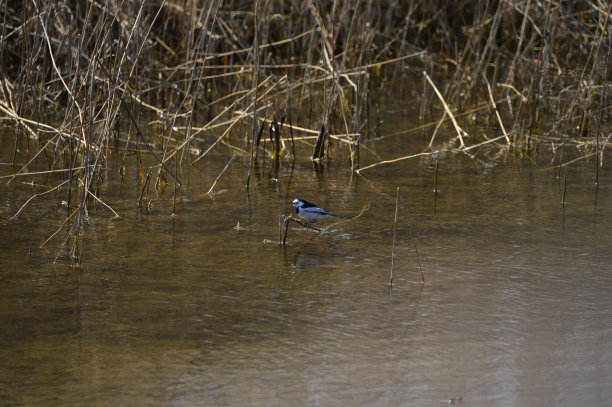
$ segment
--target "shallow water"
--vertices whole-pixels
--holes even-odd
[[[599,190],[595,193],[592,162],[569,167],[565,206],[561,204],[563,185],[554,166],[504,155],[503,162],[481,160],[462,155],[442,154],[438,178],[438,194],[433,194],[434,162],[429,156],[371,169],[352,178],[340,149],[337,158],[318,171],[307,158],[299,158],[292,169],[286,161],[276,174],[267,163],[256,170],[249,194],[243,188],[249,160],[240,157],[220,180],[212,197],[206,193],[232,153],[218,153],[197,169],[183,168],[177,216],[171,218],[172,186],[153,199],[150,213],[136,208],[140,185],[138,171],[132,162],[122,186],[116,168],[110,168],[101,194],[123,218],[116,221],[102,205],[91,205],[85,231],[81,267],[73,267],[64,256],[53,264],[66,230],[42,250],[37,247],[56,230],[69,212],[61,203],[66,194],[49,194],[34,201],[17,220],[0,225],[1,243],[0,327],[0,397],[6,405],[259,405],[271,406],[390,405],[445,405],[450,399],[464,406],[605,406],[612,397],[612,249],[612,172],[604,166]],[[281,217],[291,213],[291,199],[306,198],[334,212],[353,216],[370,204],[363,216],[320,233],[291,224],[285,248],[278,244]],[[45,189],[16,181],[1,184],[0,215],[5,219],[13,215],[28,197]],[[398,139],[376,147],[387,159],[393,151],[418,152],[423,140]],[[389,290],[395,197],[397,186],[401,187],[393,289]],[[56,185],[57,179],[38,179],[39,184]],[[2,175],[11,173],[10,167],[1,166]],[[420,265],[427,283],[421,285]]]

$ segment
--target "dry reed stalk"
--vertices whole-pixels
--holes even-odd
[[[199,161],[217,144],[228,134],[232,127],[236,125],[240,120],[246,117],[252,116],[252,114],[249,110],[252,106],[254,110],[258,100],[254,100],[245,110],[244,112],[236,112],[237,116],[220,125],[229,125],[220,137],[218,137],[208,149],[193,161],[189,164],[194,165]],[[233,102],[231,106],[225,109],[210,122],[213,123],[224,114],[232,107],[241,101],[242,101],[253,94],[256,94],[256,89],[252,89],[237,100]],[[203,131],[213,129],[214,125],[208,125],[202,128],[198,128],[196,132],[192,134],[191,139],[192,139],[198,134]],[[168,159],[178,150],[182,149],[186,142],[177,147],[174,151],[168,155]],[[259,84],[258,88],[263,86],[273,78],[269,77]],[[268,92],[278,84],[279,82],[275,83]],[[266,92],[264,96],[268,93]]]
[[[213,191],[214,188],[221,177],[233,162],[234,161],[236,157],[234,156],[232,156],[230,160],[227,163],[224,168],[219,174],[209,189],[207,193],[209,195],[211,195]]]
[[[563,190],[561,202],[562,207],[564,207],[565,206],[567,202],[566,200],[567,184],[567,174],[569,165],[567,164],[566,164],[562,167],[564,167],[564,173],[563,186]]]
[[[389,287],[393,287],[393,282],[395,259],[395,247],[396,243],[397,225],[397,221],[399,202],[399,195],[400,187],[397,187],[396,192],[395,212],[394,216],[393,233],[393,238],[391,258],[391,266],[389,282]]]
[[[446,112],[451,119],[459,138],[460,142],[460,148],[464,148],[465,146],[463,139],[463,135],[468,135],[458,124],[454,116],[443,97],[427,73],[423,70],[423,74],[427,80],[434,90],[436,94],[440,100]]]
[[[318,153],[323,156],[331,139],[347,144],[353,170],[358,167],[360,149],[371,149],[362,142],[377,130],[372,111],[389,80],[415,71],[403,62],[418,55],[417,67],[450,79],[444,91],[439,91],[427,73],[422,78],[443,103],[445,116],[451,117],[463,151],[486,145],[502,148],[512,143],[531,155],[539,143],[558,142],[562,144],[560,162],[565,161],[565,149],[574,146],[581,149],[580,159],[596,156],[596,184],[610,136],[608,97],[611,2],[570,2],[559,8],[557,2],[463,0],[453,9],[445,2],[393,2],[384,6],[373,1],[294,2],[254,4],[238,0],[182,4],[167,0],[148,8],[147,3],[78,2],[74,8],[62,0],[5,3],[0,48],[0,117],[16,129],[12,163],[21,164],[18,150],[26,151],[25,164],[10,177],[21,176],[39,162],[48,167],[45,173],[59,175],[68,171],[68,199],[71,203],[72,177],[81,185],[78,222],[69,233],[82,233],[80,222],[89,202],[105,198],[95,191],[105,179],[105,166],[110,150],[124,148],[122,166],[132,145],[132,129],[136,129],[137,161],[145,150],[156,160],[156,188],[163,173],[177,174],[185,156],[196,150],[190,143],[212,135],[213,141],[196,160],[205,156],[217,145],[224,144],[238,153],[248,150],[248,137],[236,143],[230,137],[252,116],[251,126],[286,116],[292,141],[292,158],[296,160],[294,141],[308,139],[301,135],[322,134]],[[493,106],[503,136],[488,139],[485,133],[467,148],[457,121],[463,115]],[[504,87],[506,112],[492,98],[497,86]],[[146,123],[152,113],[161,118],[161,132],[153,120]],[[513,130],[506,131],[501,117],[514,122]],[[429,143],[431,148],[441,124],[440,119]],[[424,97],[420,112],[423,119],[428,102]],[[502,64],[508,55],[509,69],[504,72]],[[270,109],[264,122],[260,109]],[[463,113],[449,114],[452,105]],[[272,90],[261,85],[265,82],[274,83]],[[380,161],[372,166],[403,159]],[[505,83],[499,86],[496,78],[503,78]],[[174,158],[174,171],[167,168]],[[274,81],[285,73],[282,83]],[[293,89],[300,91],[294,101]],[[378,141],[394,135],[383,135]]]
[[[42,248],[56,235],[60,232],[68,221],[78,213],[81,209],[81,207],[77,207],[62,223],[58,229],[42,243],[39,247]]]
[[[600,42],[600,46],[607,33],[608,43],[605,59],[605,68],[603,78],[603,84],[602,89],[600,92],[600,98],[598,119],[596,131],[596,140],[595,183],[597,189],[599,186],[599,168],[603,163],[603,151],[600,158],[600,141],[601,125],[603,118],[604,106],[606,98],[608,78],[610,55],[610,49],[612,46],[612,37],[608,28],[609,26],[609,22],[612,9],[612,2],[610,2],[606,14],[608,18],[605,25],[600,30],[602,33]]]
[[[438,184],[438,173],[440,157],[440,153],[439,152],[436,154],[436,158],[434,172],[434,187],[433,192],[434,190],[434,195],[437,196],[437,194],[439,191],[437,186]]]
[[[504,136],[508,145],[510,145],[510,140],[506,131],[502,120],[496,105],[489,82],[485,75],[483,73],[483,77],[485,81],[490,99],[492,108],[494,109],[499,124],[502,130]]]
[[[523,42],[526,36],[525,33],[526,33],[527,23],[529,19],[529,14],[531,6],[531,0],[527,0],[527,2],[524,11],[522,11],[523,17],[520,32],[518,38],[518,43],[516,47],[516,51],[508,72],[506,82],[510,83],[514,82],[514,72],[522,47]],[[533,24],[534,28],[538,25]]]
[[[359,175],[364,171],[374,167],[382,165],[396,162],[404,160],[418,157],[431,155],[440,153],[438,152],[440,151],[434,151],[430,152],[425,152],[398,158],[397,159],[385,160],[375,163],[369,165],[365,167],[363,167],[355,171]]]
[[[88,190],[87,193],[93,198],[104,206],[112,212],[115,216],[115,218],[120,219],[122,219],[112,208],[93,193],[92,192]]]
[[[34,199],[40,196],[45,195],[56,190],[60,188],[67,183],[68,183],[68,180],[62,182],[54,187],[46,191],[39,193],[35,194],[28,199],[20,208],[10,219],[17,219],[18,216],[27,205]]]
[[[251,88],[254,90],[254,97],[252,105],[253,107],[251,133],[250,163],[245,188],[249,189],[250,180],[253,169],[255,156],[254,152],[255,146],[255,141],[257,126],[257,106],[259,83],[260,65],[260,56],[259,41],[258,26],[260,22],[258,18],[259,6],[259,0],[255,0],[254,10],[255,20],[253,26],[254,33],[253,46],[253,56],[255,69]]]
[[[182,183],[175,173],[169,169],[157,154],[153,150],[149,144],[147,143],[146,138],[141,131],[139,126],[134,116],[129,108],[125,103],[123,99],[119,99],[124,108],[125,112],[127,112],[130,119],[138,137],[142,140],[143,144],[150,154],[154,157],[158,164],[166,170],[175,180],[180,186]]]
[[[430,139],[430,141],[427,147],[427,149],[433,148],[432,147],[439,130],[446,119],[447,115],[448,115],[446,111],[445,110],[442,116],[438,121]],[[425,127],[423,126],[422,126],[420,127]]]

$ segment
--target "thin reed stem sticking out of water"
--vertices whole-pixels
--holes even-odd
[[[564,181],[562,197],[561,203],[564,207],[565,206],[567,202],[566,201],[567,181],[567,177],[568,165],[569,164],[564,165]]]
[[[439,151],[435,151],[431,152],[427,152],[419,153],[403,157],[397,158],[398,159],[385,160],[375,163],[369,165],[362,168],[356,170],[355,172],[359,175],[361,175],[361,172],[365,171],[369,169],[380,165],[392,163],[412,158],[431,155],[435,154],[439,154]]]
[[[176,216],[176,211],[177,191],[177,184],[176,179],[174,179],[173,188],[173,198],[172,211],[171,216]],[[177,173],[178,167],[178,157],[177,155],[174,159],[175,167],[174,165],[175,173]]]
[[[408,216],[408,212],[403,204],[402,203],[402,207],[404,211],[404,215],[409,228],[411,237],[412,239],[416,257],[418,263],[422,284],[422,286],[424,286],[426,281],[425,281],[422,264],[417,244],[416,239],[415,231],[411,228],[411,224]]]
[[[436,212],[437,198],[439,190],[438,189],[438,173],[440,157],[440,153],[439,152],[436,154],[436,158],[434,172],[434,187],[433,189],[434,195],[433,208],[435,214]]]
[[[598,121],[596,132],[596,156],[595,163],[596,169],[595,179],[596,191],[599,187],[599,171],[600,163],[603,163],[603,156],[600,158],[600,141],[601,125],[603,118],[603,110],[605,104],[607,87],[610,57],[610,49],[612,46],[612,36],[609,31],[609,23],[605,23],[599,46],[600,46],[607,33],[608,39],[608,46],[606,51],[605,64],[605,68],[603,78],[603,85],[600,93],[600,97]],[[609,17],[612,9],[612,0],[608,6],[607,14]]]
[[[251,177],[254,165],[255,145],[255,141],[257,125],[257,106],[259,82],[260,62],[259,35],[258,30],[259,20],[258,16],[259,10],[259,0],[256,0],[254,7],[254,15],[255,17],[253,27],[254,32],[253,45],[253,54],[255,69],[253,75],[253,83],[252,87],[254,90],[253,115],[251,133],[251,148],[250,155],[251,153],[249,169],[245,186],[248,192]]]
[[[234,156],[232,156],[230,160],[229,160],[224,168],[216,178],[215,180],[209,189],[207,193],[209,195],[213,194],[213,190],[217,183],[221,177],[233,162],[234,161],[236,157]]]
[[[393,284],[395,257],[396,233],[397,235],[397,219],[399,203],[399,195],[400,187],[397,187],[396,192],[395,212],[394,217],[393,234],[393,238],[391,258],[391,268],[390,272],[389,285],[390,289],[392,288]]]
[[[569,164],[565,164],[564,167],[564,179],[563,192],[561,201],[562,215],[562,227],[565,227],[565,212],[566,202],[567,182],[567,175]]]

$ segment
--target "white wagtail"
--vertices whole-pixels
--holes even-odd
[[[348,217],[333,214],[309,202],[302,199],[294,199],[292,203],[298,215],[299,216],[307,221],[312,222],[325,218],[335,217],[338,218],[348,219]]]

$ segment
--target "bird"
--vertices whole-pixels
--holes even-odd
[[[344,216],[334,214],[323,209],[314,204],[302,199],[294,199],[292,203],[298,216],[309,222],[315,222],[321,219],[326,218],[334,217],[338,218],[347,219],[349,218]]]

